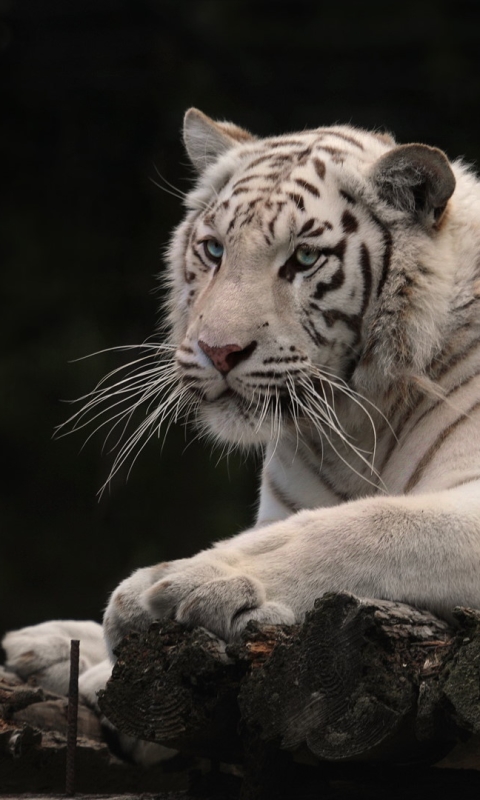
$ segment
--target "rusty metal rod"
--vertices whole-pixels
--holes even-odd
[[[75,793],[75,756],[77,739],[78,695],[79,660],[80,640],[71,640],[70,649],[70,672],[67,717],[67,737],[66,760],[66,795],[71,798]]]

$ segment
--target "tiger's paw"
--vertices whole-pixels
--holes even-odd
[[[266,600],[265,591],[261,583],[255,579],[244,575],[238,575],[231,577],[214,579],[206,582],[190,593],[179,603],[175,613],[175,619],[188,627],[203,626],[224,640],[229,641],[236,639],[250,621],[266,624],[293,624],[295,620],[294,612],[282,603]],[[150,601],[154,607],[158,595]]]
[[[201,554],[196,557],[163,565],[159,576],[134,599],[135,591],[139,586],[139,574],[135,573],[131,578],[124,581],[113,596],[104,620],[108,637],[116,643],[127,627],[125,611],[135,607],[137,629],[154,620],[173,619],[189,627],[203,626],[226,641],[235,639],[251,619],[264,624],[292,624],[296,621],[293,611],[282,603],[267,599],[265,587],[258,579],[241,573],[207,554]]]
[[[104,640],[102,626],[95,622],[62,620],[42,623],[6,633],[2,643],[6,656],[5,668],[16,674],[24,681],[31,680],[51,691],[61,694],[67,694],[69,682],[70,664],[70,643],[72,639],[80,640],[80,650],[79,673],[81,675],[107,658],[107,652]]]

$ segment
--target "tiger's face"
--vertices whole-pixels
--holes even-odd
[[[172,312],[177,367],[182,385],[195,399],[200,420],[223,441],[247,444],[270,442],[279,424],[293,429],[323,414],[326,425],[335,387],[347,383],[358,363],[388,271],[393,239],[388,227],[371,208],[365,175],[392,147],[392,141],[355,129],[337,127],[263,140],[252,140],[239,137],[209,158],[197,188],[189,197],[190,214],[174,235],[170,255],[173,289]],[[220,128],[219,137],[232,139],[237,129],[208,122]]]
[[[184,136],[187,152],[199,175],[196,187],[186,196],[187,215],[173,235],[168,253],[168,339],[116,348],[139,354],[107,375],[84,399],[84,405],[64,424],[74,430],[94,422],[97,430],[111,424],[105,442],[115,433],[117,453],[104,488],[127,460],[140,452],[150,438],[161,433],[164,423],[193,417],[225,444],[252,446],[270,444],[270,459],[281,437],[293,439],[295,454],[303,441],[302,456],[324,459],[326,451],[348,467],[364,488],[364,469],[375,475],[378,423],[390,431],[389,412],[407,408],[417,387],[431,391],[430,369],[438,360],[446,330],[451,328],[452,296],[463,309],[465,301],[456,288],[458,254],[449,219],[461,218],[466,201],[461,192],[452,198],[456,173],[467,186],[473,179],[461,164],[451,165],[442,150],[419,144],[396,145],[392,138],[342,125],[260,140],[232,124],[215,122],[193,108],[185,116]],[[146,417],[126,435],[142,406]]]

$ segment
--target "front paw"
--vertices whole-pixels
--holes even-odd
[[[125,636],[130,633],[140,631],[147,630],[155,618],[143,599],[149,588],[164,577],[171,565],[167,562],[151,567],[137,570],[128,578],[122,581],[112,594],[104,614],[103,627],[106,641],[111,659],[115,661],[113,657],[115,650]]]
[[[251,619],[266,624],[293,624],[295,620],[293,611],[282,603],[268,600],[265,586],[256,578],[243,574],[213,559],[202,556],[191,559],[172,563],[170,569],[164,579],[153,584],[142,596],[142,605],[148,609],[153,618],[172,618],[189,627],[203,626],[225,640],[232,640],[238,636]]]

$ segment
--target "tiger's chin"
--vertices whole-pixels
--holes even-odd
[[[198,411],[198,423],[201,428],[206,430],[214,436],[217,441],[243,448],[258,448],[280,438],[282,431],[270,412],[263,416],[263,419],[242,404],[240,399],[235,397],[231,392],[212,402],[203,404]]]

